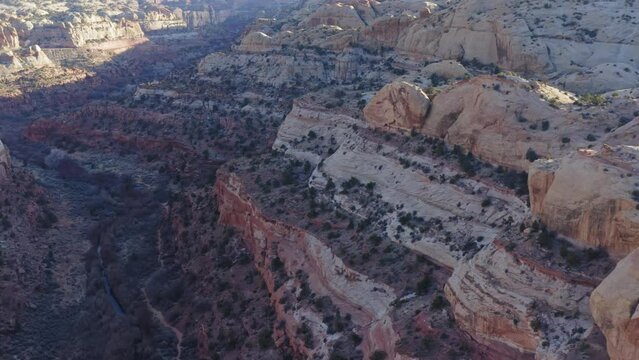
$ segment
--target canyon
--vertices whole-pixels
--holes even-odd
[[[639,49],[635,43],[637,3],[625,0],[566,1],[278,0],[267,1],[233,0],[154,1],[142,0],[35,2],[15,0],[0,6],[0,359],[417,359],[634,359],[639,353],[637,325],[639,234]]]

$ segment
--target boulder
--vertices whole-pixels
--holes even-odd
[[[446,80],[453,79],[460,79],[470,75],[470,74],[463,65],[456,61],[452,60],[443,61],[432,63],[426,66],[423,71],[432,77],[434,75],[438,77]]]
[[[363,110],[365,119],[374,126],[379,127],[386,127],[404,130],[420,129],[423,125],[430,106],[430,100],[423,90],[417,86],[403,81],[396,81],[385,86],[373,97]]]

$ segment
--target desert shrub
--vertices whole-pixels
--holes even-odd
[[[582,105],[587,106],[600,106],[604,105],[606,101],[605,97],[601,95],[591,94],[585,94],[580,97],[579,98],[577,102]]]
[[[527,151],[525,156],[528,161],[533,162],[539,158],[538,154],[531,148],[530,147]]]
[[[370,356],[370,360],[385,360],[387,357],[388,356],[386,352],[385,351],[377,350]]]

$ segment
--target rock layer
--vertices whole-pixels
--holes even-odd
[[[476,339],[492,347],[497,342],[522,352],[517,356],[510,354],[514,358],[559,359],[569,352],[570,344],[577,339],[584,338],[593,328],[592,320],[588,315],[587,294],[593,288],[572,283],[568,280],[541,272],[537,269],[522,262],[497,241],[482,250],[474,257],[460,264],[454,271],[445,288],[446,295],[451,303],[456,322]],[[578,315],[570,320],[552,315],[558,312],[573,312],[577,309]],[[551,337],[550,346],[541,344]],[[574,330],[585,329],[584,335]]]
[[[113,21],[108,18],[92,15],[94,16],[84,15],[76,16],[70,15],[69,21],[47,26],[35,27],[32,31],[29,38],[33,43],[39,43],[51,47],[83,47],[93,44],[119,40],[130,41],[142,38],[144,34],[138,22],[124,19],[117,21]]]

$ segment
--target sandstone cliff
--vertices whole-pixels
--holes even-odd
[[[599,150],[581,150],[561,159],[536,161],[530,169],[529,182],[532,212],[540,217],[549,228],[573,238],[585,245],[593,247],[603,247],[616,256],[626,255],[639,246],[639,209],[637,209],[636,186],[636,175],[639,170],[637,162],[638,153],[635,146],[611,146],[605,145]]]
[[[255,264],[262,275],[266,283],[280,320],[285,323],[285,330],[296,352],[308,358],[316,356],[327,358],[331,352],[334,341],[344,335],[328,336],[320,314],[315,313],[311,307],[296,307],[292,309],[284,306],[287,289],[300,293],[295,288],[307,286],[319,296],[329,296],[342,313],[350,314],[363,340],[362,349],[366,357],[376,351],[385,351],[391,358],[395,358],[395,343],[397,337],[389,315],[391,304],[395,298],[392,289],[382,284],[376,283],[365,276],[350,269],[318,238],[304,230],[268,217],[255,205],[243,188],[241,180],[232,174],[221,174],[216,184],[220,213],[220,222],[234,227],[243,233],[247,246],[253,255]],[[299,283],[300,279],[295,274],[308,273],[308,282],[303,285]],[[316,340],[306,340],[299,335],[302,330]],[[283,280],[279,274],[281,265],[285,274]]]
[[[364,114],[369,121],[377,126],[384,125],[405,130],[412,129],[431,137],[442,138],[451,146],[458,145],[488,162],[526,171],[530,163],[529,155],[532,150],[539,157],[559,157],[584,141],[577,140],[569,144],[562,143],[561,138],[585,131],[583,122],[552,106],[542,98],[543,94],[539,86],[519,78],[500,76],[479,76],[469,80],[459,82],[434,95],[430,102],[430,108],[425,105],[428,98],[421,90],[415,89],[414,94],[420,94],[422,104],[419,111],[410,110],[411,103],[407,102],[408,98],[399,96],[399,91],[389,91],[397,85],[389,85],[378,92],[370,102]]]
[[[115,41],[131,42],[143,38],[144,34],[138,22],[124,19],[113,21],[108,18],[95,15],[77,14],[69,14],[66,21],[52,25],[36,26],[30,33],[29,40],[33,43],[38,43],[48,47],[81,47],[95,45],[106,42]]]
[[[146,7],[140,15],[140,24],[141,28],[144,32],[148,32],[162,30],[179,29],[186,28],[188,24],[184,21],[183,12],[179,7],[173,11],[165,7],[157,6],[152,7]]]
[[[563,359],[570,350],[571,344],[577,340],[586,338],[593,328],[593,323],[588,313],[587,295],[593,288],[542,272],[523,262],[499,244],[491,244],[483,249],[474,257],[459,264],[446,285],[446,295],[451,303],[456,321],[477,340],[485,343],[492,348],[501,344],[520,351],[521,355],[509,355],[513,358],[528,357],[538,359]],[[575,317],[555,317],[554,313],[575,313]]]
[[[608,352],[612,360],[636,359],[639,355],[639,298],[639,250],[635,250],[619,262],[614,270],[593,292],[590,298],[590,306],[594,319],[606,336]]]

